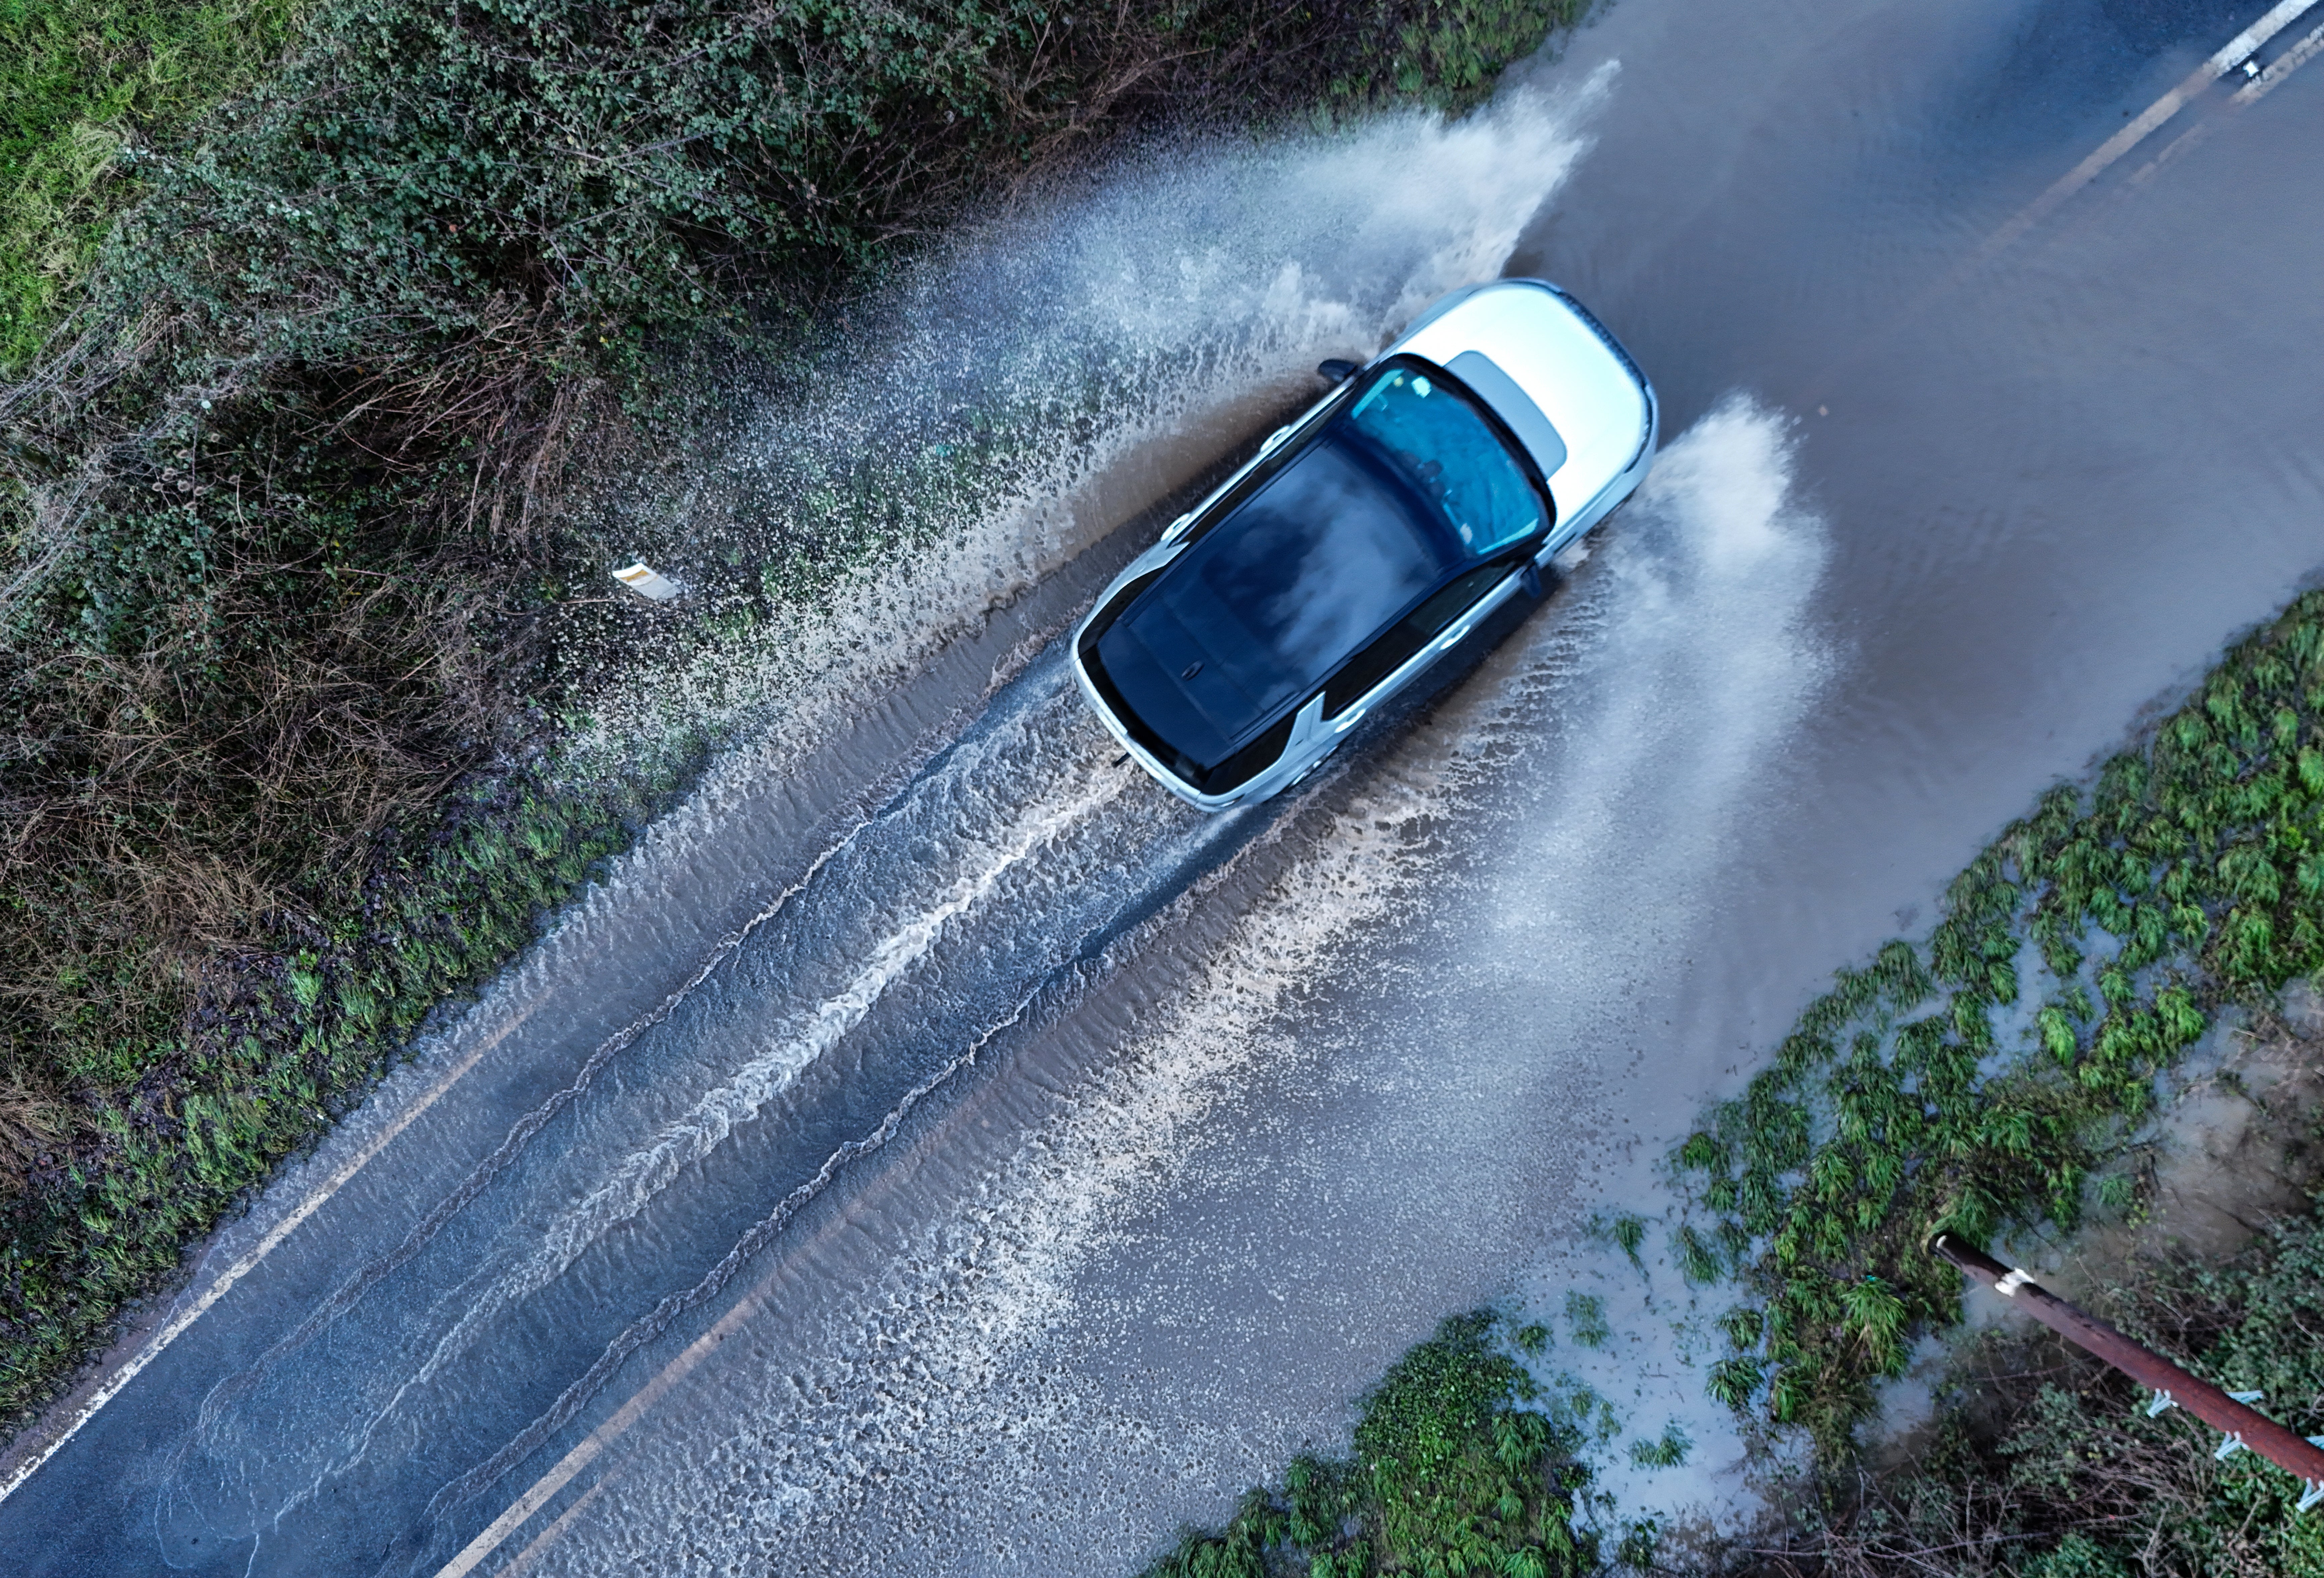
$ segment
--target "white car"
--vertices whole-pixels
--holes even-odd
[[[1460,290],[1436,301],[1397,341],[1365,365],[1333,361],[1318,370],[1337,386],[1301,417],[1270,435],[1251,459],[1115,578],[1075,633],[1071,658],[1077,682],[1104,726],[1169,790],[1206,811],[1263,799],[1305,776],[1367,715],[1518,593],[1542,596],[1541,569],[1633,493],[1652,462],[1659,411],[1651,384],[1611,335],[1567,293],[1541,281],[1507,280]]]

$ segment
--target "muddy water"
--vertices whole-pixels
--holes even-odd
[[[1651,1163],[1840,963],[1919,923],[1939,882],[2052,777],[2078,770],[2324,558],[2310,416],[2323,393],[2312,263],[2324,77],[2290,78],[2144,183],[2128,161],[2003,256],[1962,272],[1980,240],[2258,11],[2209,4],[1689,5],[1628,0],[1455,134],[1403,123],[1334,143],[1180,153],[1001,226],[867,361],[949,367],[982,400],[1113,357],[1082,411],[1095,463],[1026,468],[1015,500],[958,521],[952,554],[868,589],[804,650],[791,631],[639,664],[601,711],[616,745],[678,705],[769,732],[211,1255],[186,1305],[214,1300],[0,1508],[0,1549],[27,1572],[1123,1572],[1305,1442],[1329,1444],[1364,1381],[1442,1315],[1489,1297],[1521,1299],[1557,1328],[1549,1362],[1613,1405],[1608,1482],[1633,1510],[1735,1499],[1730,1454],[1684,1361],[1705,1344],[1666,1269],[1644,1278],[1586,1234],[1591,1213],[1653,1203]],[[1505,643],[1287,805],[1205,821],[1116,767],[1042,643],[1157,516],[1121,518],[1200,472],[1237,390],[1277,389],[1315,355],[1375,345],[1441,284],[1502,270],[1559,277],[1596,305],[1659,382],[1670,441],[1646,493]],[[854,433],[897,388],[886,375],[767,420],[764,466],[688,517],[706,559],[739,511],[776,507],[788,435]],[[1676,1419],[1698,1443],[1690,1472],[1629,1469],[1624,1447]],[[1600,1297],[1613,1334],[1591,1347],[1564,1298]]]

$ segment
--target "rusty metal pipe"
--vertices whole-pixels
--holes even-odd
[[[2302,1507],[2324,1498],[2324,1450],[2209,1383],[2200,1380],[2044,1288],[2022,1269],[2008,1268],[1949,1233],[1938,1233],[1928,1242],[1930,1250],[2013,1301],[2029,1315],[2157,1393],[2159,1401],[2182,1407],[2245,1447],[2257,1453],[2303,1480],[2309,1491]]]

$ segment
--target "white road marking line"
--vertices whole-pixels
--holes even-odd
[[[191,1302],[159,1328],[142,1349],[98,1388],[52,1441],[19,1464],[0,1489],[0,1501],[4,1501],[75,1435],[81,1427],[291,1233],[326,1203],[537,1009],[539,1002],[527,1007],[447,1071],[426,1093],[324,1180]]]
[[[736,1302],[730,1310],[639,1390],[437,1573],[436,1578],[465,1578],[676,1386],[758,1311],[785,1270],[780,1267]]]
[[[2234,93],[2228,102],[2233,108],[2247,107],[2324,50],[2324,27],[2320,25],[2267,67],[2261,74]],[[2161,168],[2200,145],[2219,126],[2221,120],[2216,116],[2200,122],[2172,143],[2131,178],[2135,184],[2150,180]]]
[[[2324,51],[2324,26],[2319,26],[2263,71],[2259,78],[2236,91],[2230,102],[2241,107],[2256,101],[2300,67]]]
[[[2280,0],[2279,4],[2239,34],[2025,207],[1990,236],[1971,259],[1971,266],[1984,263],[2015,242],[2180,111],[2185,105],[2248,58],[2275,34],[2307,14],[2319,0]]]
[[[549,1549],[556,1544],[567,1528],[621,1473],[619,1465],[610,1469],[546,1527],[497,1574],[495,1578],[517,1578],[538,1564]]]

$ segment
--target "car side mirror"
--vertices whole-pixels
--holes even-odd
[[[1359,370],[1358,363],[1344,359],[1334,358],[1325,360],[1319,364],[1317,369],[1318,375],[1335,384],[1345,382]]]
[[[1520,570],[1520,586],[1525,594],[1537,604],[1545,598],[1545,590],[1539,566],[1529,558]]]

